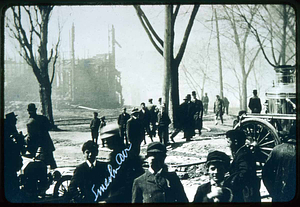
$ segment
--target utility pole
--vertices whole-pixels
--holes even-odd
[[[74,87],[75,79],[75,53],[74,49],[75,35],[75,27],[73,22],[72,26],[71,35],[71,57],[72,55],[71,60],[72,74],[71,87],[72,85],[71,90],[71,96],[73,102],[75,99],[75,85]]]
[[[217,40],[218,50],[219,66],[219,74],[220,90],[220,96],[222,100],[223,98],[223,87],[222,70],[222,60],[221,56],[220,41],[219,32],[218,21],[216,9],[214,9],[215,15],[216,26],[217,34]]]

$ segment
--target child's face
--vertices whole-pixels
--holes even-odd
[[[210,180],[212,180],[217,183],[219,184],[220,183],[224,180],[224,175],[225,177],[226,170],[223,164],[224,163],[215,162],[217,163],[210,163],[208,167],[208,172]]]
[[[93,163],[95,160],[98,153],[98,151],[96,150],[92,150],[86,149],[83,154],[84,154],[85,159],[89,161],[91,163]]]

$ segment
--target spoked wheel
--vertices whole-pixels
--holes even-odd
[[[241,123],[236,125],[234,129],[240,129],[244,131],[246,133],[247,139],[246,141],[248,142],[252,150],[254,158],[260,165],[261,166],[263,166],[267,159],[269,155],[275,146],[281,143],[280,139],[275,129],[270,123],[265,120],[261,119],[251,118],[247,119],[247,118],[243,120],[242,119]]]
[[[62,179],[59,179],[55,185],[53,195],[53,197],[57,198],[59,197],[63,198],[67,193],[69,189],[69,187],[71,180],[72,176],[70,175],[65,175],[60,178]]]

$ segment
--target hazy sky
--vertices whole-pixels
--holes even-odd
[[[61,28],[61,37],[60,54],[66,58],[70,58],[70,32],[73,23],[75,26],[75,57],[80,59],[94,56],[97,54],[107,53],[109,51],[108,42],[108,31],[114,24],[116,39],[122,48],[116,47],[116,68],[122,73],[123,95],[125,99],[125,104],[136,104],[143,101],[146,102],[148,98],[152,97],[156,103],[157,98],[161,96],[163,76],[163,58],[155,49],[151,43],[138,18],[135,10],[133,6],[56,6],[53,10],[49,26],[49,48],[57,42],[59,24]],[[198,72],[196,67],[207,67],[213,75],[215,73],[215,80],[218,81],[218,70],[216,39],[215,34],[210,31],[212,24],[210,21],[211,15],[211,5],[201,5],[195,20],[181,67],[185,66],[186,69],[192,73]],[[164,30],[164,6],[142,6],[142,7],[148,18],[159,35],[163,40]],[[181,42],[193,6],[182,6],[175,25],[175,55]],[[180,102],[186,94],[191,92],[192,88],[186,79],[187,74],[182,72],[183,68],[180,68]],[[6,57],[16,58],[17,54],[13,42],[7,36],[6,40]],[[206,91],[213,100],[219,90],[216,83],[207,81]],[[262,57],[258,59],[258,67],[263,67],[265,71],[272,71],[268,74],[274,76],[272,68],[265,63]],[[224,73],[225,82],[234,85],[232,73]],[[232,100],[232,103],[237,105],[237,99],[225,90],[225,94]],[[203,81],[200,75],[195,75],[196,82],[201,86]],[[268,87],[273,83],[271,81],[265,85]],[[237,64],[234,59],[232,64]],[[253,91],[250,87],[248,91]],[[227,47],[224,43],[223,47]],[[235,58],[227,56],[227,58]],[[200,88],[196,89],[200,92]],[[209,51],[210,56],[206,51]]]

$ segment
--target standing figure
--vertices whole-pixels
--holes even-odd
[[[201,134],[201,132],[203,124],[203,105],[201,100],[197,99],[196,94],[196,92],[194,91],[192,91],[192,97],[193,97],[192,101],[194,104],[195,110],[194,114],[193,118],[194,116],[195,125],[195,129],[198,129],[199,133],[200,136]]]
[[[21,156],[24,146],[24,136],[18,132],[16,127],[17,119],[15,114],[12,112],[5,115],[4,126],[4,138],[3,136],[4,144],[4,171],[3,169],[4,175],[4,190],[6,199],[10,202],[22,202],[24,198],[20,195],[19,181],[17,176],[17,172],[21,169],[23,164],[22,162],[23,160]]]
[[[150,133],[152,137],[155,137],[156,135],[156,127],[157,119],[158,109],[153,103],[152,104],[153,100],[151,97],[148,101],[148,103],[147,108],[150,114]]]
[[[153,142],[152,135],[150,131],[150,120],[151,118],[150,113],[146,106],[145,105],[144,101],[142,104],[141,102],[141,107],[140,111],[139,118],[143,126],[145,132],[144,133],[144,144],[146,144],[145,133],[146,132],[149,136],[152,142]]]
[[[168,172],[167,165],[165,164],[166,152],[166,146],[159,142],[153,142],[148,145],[147,149],[147,153],[146,157],[149,164],[149,169],[142,175],[134,180],[132,190],[132,203],[187,203],[188,201],[186,194],[185,194],[183,186],[179,178],[175,172]]]
[[[91,121],[90,126],[92,139],[93,143],[94,141],[97,145],[99,133],[100,122],[100,119],[98,117],[98,113],[96,112],[94,112],[94,117]]]
[[[202,99],[204,112],[206,116],[208,111],[209,97],[207,95],[207,93],[205,93],[205,95]]]
[[[225,175],[228,172],[230,164],[230,157],[226,154],[224,152],[218,151],[213,151],[208,154],[206,163],[206,167],[209,177],[209,182],[203,184],[199,186],[195,195],[193,203],[194,202],[198,203],[207,202],[231,202],[232,198],[232,192],[230,189],[223,186]]]
[[[253,90],[253,97],[250,98],[248,106],[250,109],[252,114],[253,113],[260,113],[262,108],[261,101],[259,97],[257,95],[257,90]]]
[[[161,110],[158,115],[158,135],[161,143],[164,143],[162,144],[167,145],[168,141],[168,127],[171,122],[170,118],[169,118],[168,114],[165,110],[165,106],[162,106]],[[174,142],[173,138],[172,141]]]
[[[82,149],[83,154],[86,161],[83,163],[77,166],[71,179],[67,196],[70,201],[74,203],[96,203],[102,201],[106,199],[109,191],[102,191],[100,196],[97,191],[103,183],[105,186],[105,179],[110,175],[107,168],[107,164],[103,162],[103,163],[96,160],[96,156],[98,155],[98,146],[94,141],[89,140],[83,144]]]
[[[233,198],[232,202],[261,202],[260,191],[260,180],[256,174],[256,162],[253,158],[253,154],[249,147],[245,144],[246,140],[246,136],[243,130],[229,130],[226,134],[227,140],[232,153],[233,159],[229,170],[230,176],[224,181],[224,186],[228,187],[232,190]]]
[[[228,116],[229,103],[230,104],[229,100],[225,97],[223,98],[224,106],[225,110],[224,110]]]
[[[50,165],[51,169],[55,169],[57,166],[53,156],[53,152],[55,149],[53,142],[50,136],[49,131],[51,129],[51,125],[47,117],[42,115],[37,115],[36,111],[37,109],[35,105],[36,104],[30,103],[27,110],[29,114],[29,121],[27,124],[27,130],[28,134],[27,141],[27,147],[32,157],[37,157],[35,158],[42,160],[46,165]],[[39,152],[38,150],[39,147]]]
[[[145,135],[144,128],[139,118],[139,115],[140,113],[137,107],[132,110],[131,117],[127,122],[127,134],[129,142],[132,144],[131,151],[130,151],[133,155],[134,156],[139,156],[140,152],[140,146],[145,137]]]
[[[221,122],[223,125],[223,119],[224,107],[224,103],[222,99],[221,99],[219,95],[216,95],[216,100],[214,104],[214,113],[216,114],[215,121],[216,126],[218,123],[218,117],[220,117]]]
[[[127,146],[128,144],[128,139],[126,131],[127,123],[127,122],[130,118],[130,115],[126,112],[126,108],[124,106],[123,110],[124,111],[120,114],[118,118],[119,132],[121,138],[124,142],[124,138],[125,138],[125,142]]]
[[[296,177],[297,177],[296,170],[297,163],[296,162],[296,126],[294,125],[290,128],[289,138],[286,143],[283,143],[274,147],[265,164],[263,169],[262,176],[263,181],[269,193],[272,198],[272,202],[288,202],[295,198],[296,192],[296,184],[297,186]]]

